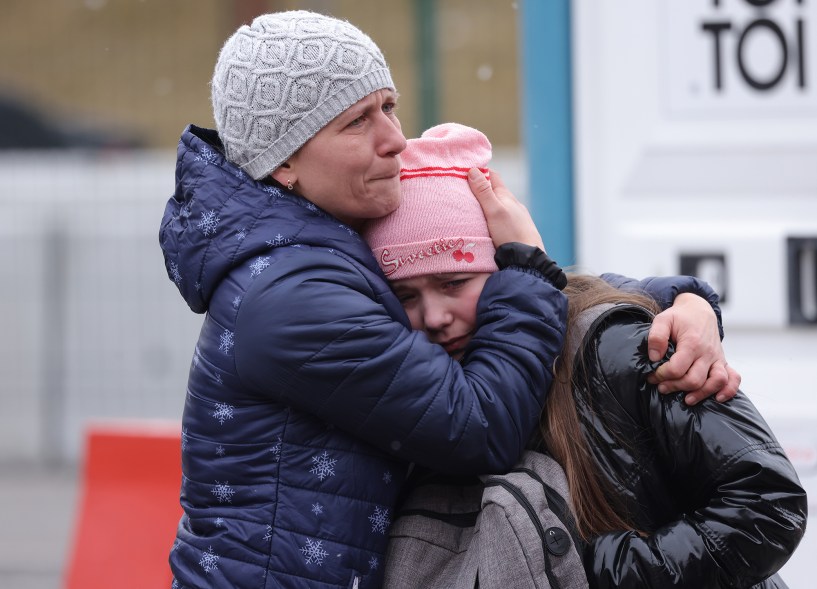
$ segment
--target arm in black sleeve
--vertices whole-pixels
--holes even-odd
[[[638,280],[612,273],[605,273],[600,276],[610,284],[620,289],[643,292],[652,297],[664,311],[671,306],[678,295],[684,293],[691,293],[702,297],[710,304],[716,316],[720,336],[722,340],[724,335],[721,311],[719,304],[719,296],[708,283],[695,277],[689,276],[650,277],[642,280]]]

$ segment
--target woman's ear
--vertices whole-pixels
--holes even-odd
[[[286,161],[279,166],[276,170],[272,172],[271,177],[276,181],[283,186],[287,186],[294,183],[295,180],[292,173],[292,167],[289,161]]]

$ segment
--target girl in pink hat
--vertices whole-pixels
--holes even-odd
[[[717,586],[771,588],[785,586],[775,573],[786,562],[805,532],[806,494],[777,440],[748,398],[740,392],[728,403],[705,402],[691,406],[682,394],[660,395],[650,376],[672,361],[672,345],[666,357],[650,359],[647,351],[650,328],[660,309],[654,300],[634,290],[617,289],[599,276],[566,275],[542,252],[527,271],[540,274],[563,287],[569,302],[566,349],[555,364],[554,380],[532,446],[550,451],[565,468],[590,586],[602,588],[626,586],[696,587]],[[492,274],[519,254],[510,243],[495,249],[483,213],[468,184],[491,195],[504,189],[488,166],[491,144],[479,130],[448,123],[433,128],[409,143],[402,155],[402,204],[394,213],[370,223],[363,233],[413,325],[457,359],[468,360],[479,324],[480,294]],[[679,295],[709,310],[709,304],[695,295]],[[577,328],[592,313],[593,323],[586,331]],[[623,279],[606,274],[605,278],[618,286]],[[386,569],[386,585],[391,583],[389,560]],[[576,357],[576,363],[560,360]]]

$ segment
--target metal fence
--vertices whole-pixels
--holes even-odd
[[[165,201],[173,189],[173,154],[166,152],[118,155],[65,152],[5,155],[0,161],[0,269],[3,279],[0,319],[5,337],[0,346],[0,461],[74,461],[80,452],[81,430],[86,420],[113,417],[180,417],[187,371],[201,318],[190,312],[165,274],[158,239],[158,228]]]

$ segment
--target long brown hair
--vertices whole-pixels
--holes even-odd
[[[576,373],[572,362],[562,360],[564,354],[554,366],[554,378],[540,424],[545,444],[550,452],[562,466],[565,471],[575,512],[578,533],[585,540],[602,533],[634,528],[599,469],[593,457],[589,442],[584,435],[581,428],[574,395],[574,386],[578,391],[585,377],[580,363]],[[640,293],[616,289],[599,277],[570,273],[565,291],[569,301],[565,350],[567,350],[572,337],[576,337],[574,326],[577,318],[581,312],[595,305],[606,303],[629,303],[638,305],[656,313],[660,310],[651,298]],[[581,350],[577,355],[579,364],[582,356]]]

